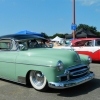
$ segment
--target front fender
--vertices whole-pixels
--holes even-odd
[[[26,77],[26,75],[29,71],[34,70],[41,71],[46,77],[49,83],[51,81],[57,82],[58,80],[59,79],[55,76],[59,76],[58,75],[63,73],[64,70],[60,71],[57,71],[56,65],[58,60],[59,59],[54,58],[56,59],[54,59],[50,57],[43,57],[39,56],[41,57],[35,56],[28,56],[22,53],[22,55],[21,53],[18,57],[17,55],[16,64],[16,81],[18,78],[18,76],[25,77]]]
[[[87,65],[88,67],[89,63],[88,58],[89,56],[83,54],[79,54],[80,58],[82,63]]]

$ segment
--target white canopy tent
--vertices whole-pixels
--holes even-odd
[[[53,39],[50,40],[53,41],[61,43],[63,40],[64,39],[57,36]]]

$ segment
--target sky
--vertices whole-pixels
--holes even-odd
[[[67,33],[71,34],[72,30],[71,31],[72,15],[72,0],[0,0],[0,35],[3,35],[16,33],[20,31],[26,30],[38,33],[44,32],[45,33],[49,36],[51,36],[57,33],[59,33],[63,34]],[[75,8],[76,16],[76,25],[83,24],[90,25],[88,26],[93,26],[97,28],[97,31],[100,31],[100,0],[75,0],[76,10]]]

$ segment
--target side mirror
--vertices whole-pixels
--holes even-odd
[[[53,43],[50,43],[49,46],[49,48],[53,48]]]
[[[23,44],[19,44],[19,50],[21,51],[25,50],[25,46]]]

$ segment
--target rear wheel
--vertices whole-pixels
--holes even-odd
[[[42,91],[44,91],[48,88],[48,84],[45,76],[39,71],[31,71],[29,75],[30,82],[33,87],[37,90]]]

